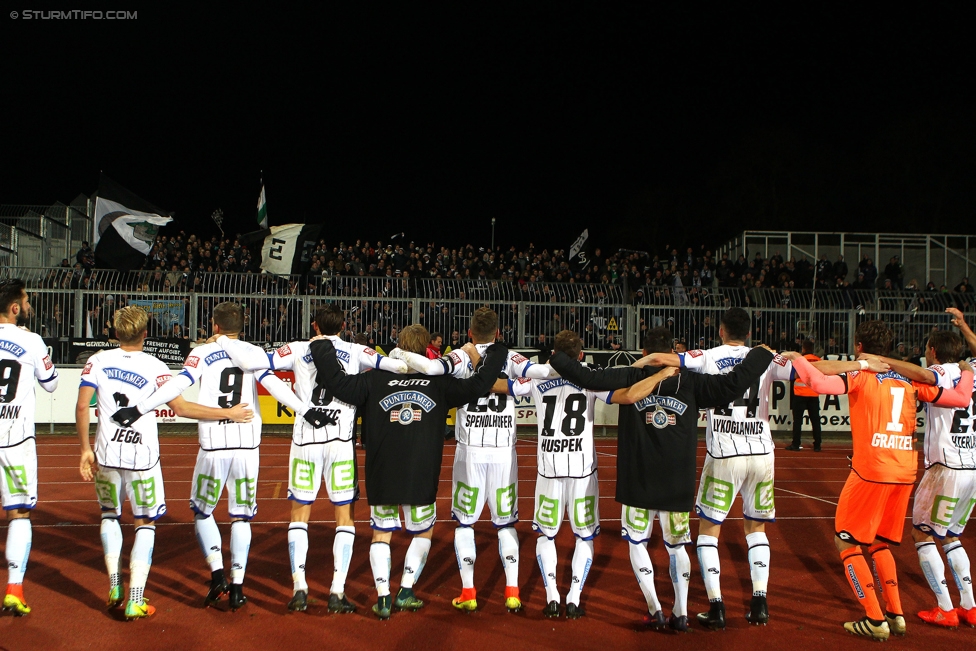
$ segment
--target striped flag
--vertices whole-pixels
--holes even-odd
[[[267,211],[266,204],[265,189],[262,178],[262,184],[257,206],[257,220],[259,227],[263,229],[268,227]]]

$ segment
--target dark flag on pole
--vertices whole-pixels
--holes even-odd
[[[261,242],[262,270],[267,273],[282,276],[305,273],[311,265],[311,258],[323,225],[286,224],[246,234],[242,238],[242,243],[247,244]]]
[[[151,250],[159,229],[172,220],[172,213],[160,209],[137,196],[102,173],[95,203],[95,231],[94,238],[96,267],[129,271],[141,268]]]

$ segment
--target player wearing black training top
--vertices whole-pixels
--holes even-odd
[[[443,429],[448,410],[470,402],[488,393],[507,359],[508,349],[500,343],[489,347],[477,374],[464,380],[445,375],[429,377],[418,373],[399,375],[380,370],[360,375],[345,375],[337,359],[334,344],[327,339],[312,342],[310,349],[320,383],[342,402],[363,407],[363,438],[366,454],[366,486],[373,531],[370,560],[379,599],[372,611],[383,620],[390,616],[391,602],[389,585],[391,532],[401,528],[399,513],[402,505],[406,518],[406,529],[414,535],[406,555],[400,589],[393,605],[400,609],[417,610],[424,604],[414,596],[413,585],[421,573],[429,551],[436,514],[435,503],[443,455]],[[429,343],[429,334],[423,326],[415,325],[402,329],[398,345],[409,352],[423,353]]]
[[[741,395],[768,367],[773,355],[767,348],[756,348],[730,373],[724,376],[683,373],[663,381],[651,395],[629,407],[621,408],[618,419],[619,433],[618,439],[616,500],[622,504],[622,535],[629,541],[631,563],[649,608],[643,622],[655,628],[662,628],[669,624],[674,630],[687,631],[687,598],[690,560],[684,546],[690,544],[689,514],[695,503],[696,457],[699,409],[724,405]],[[602,370],[587,369],[564,354],[556,353],[548,363],[569,382],[590,390],[613,390],[629,386],[655,373],[657,368],[617,368]],[[675,605],[670,620],[666,621],[655,591],[652,565],[646,548],[655,516],[660,520],[663,536],[670,558],[670,573],[675,592]],[[659,327],[649,331],[644,342],[644,354],[671,351],[673,336],[667,328]]]

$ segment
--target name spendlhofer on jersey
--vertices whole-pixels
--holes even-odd
[[[200,448],[207,451],[229,449],[254,449],[260,445],[262,424],[257,398],[256,375],[240,369],[217,343],[209,343],[194,348],[185,360],[181,375],[188,376],[193,383],[200,382],[200,387],[197,402],[202,406],[218,408],[228,408],[244,403],[253,407],[253,419],[247,423],[237,423],[230,419],[214,420],[201,420],[197,423]]]
[[[35,379],[45,386],[57,379],[57,372],[40,335],[25,331],[12,324],[0,324],[0,447],[16,446],[35,435]]]
[[[98,416],[95,453],[98,465],[117,469],[148,470],[159,462],[159,447],[155,412],[146,413],[129,428],[120,426],[110,418],[118,409],[137,405],[151,395],[172,377],[169,369],[163,362],[143,351],[103,350],[92,356],[82,371],[80,385],[95,388]]]
[[[596,392],[582,389],[562,378],[544,380],[532,380],[529,384],[537,412],[538,435],[537,454],[539,475],[548,478],[580,478],[590,476],[597,468],[593,436],[595,404],[599,400],[611,405],[613,391]]]
[[[271,370],[292,370],[295,375],[295,392],[306,407],[326,410],[335,422],[316,429],[302,418],[296,418],[293,433],[293,442],[297,445],[324,443],[335,440],[352,441],[356,417],[356,407],[335,398],[324,386],[317,385],[317,371],[310,352],[310,341],[299,341],[281,347],[270,354]],[[378,368],[382,357],[372,349],[362,345],[343,341],[337,337],[329,336],[335,348],[338,361],[348,376],[368,370]]]
[[[924,442],[925,466],[939,464],[956,469],[976,469],[976,418],[976,393],[967,409],[942,408],[925,402],[926,422]],[[929,370],[935,374],[938,386],[947,389],[952,389],[959,383],[961,374],[957,363],[949,363],[930,366]]]
[[[769,454],[774,450],[769,423],[769,405],[772,382],[776,380],[789,381],[794,376],[791,362],[777,354],[766,371],[746,392],[742,397],[725,407],[709,409],[707,413],[706,446],[708,453],[715,458]],[[727,374],[744,359],[751,349],[745,346],[722,345],[708,350],[693,350],[678,354],[682,367],[704,374],[719,375]]]
[[[477,447],[509,447],[515,445],[517,428],[515,399],[507,395],[491,393],[457,409],[456,426],[456,439],[460,443]],[[446,366],[448,372],[458,378],[463,379],[473,376],[475,371],[467,353],[458,348],[439,360]],[[525,371],[534,364],[525,357],[513,351],[509,351],[508,358],[502,372],[507,376],[509,382],[525,382]],[[483,356],[491,344],[475,344],[479,354]]]

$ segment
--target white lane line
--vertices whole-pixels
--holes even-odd
[[[788,490],[777,485],[774,490],[777,492],[784,492],[801,497],[811,499],[836,506],[837,502],[832,501],[818,497],[798,492]]]

